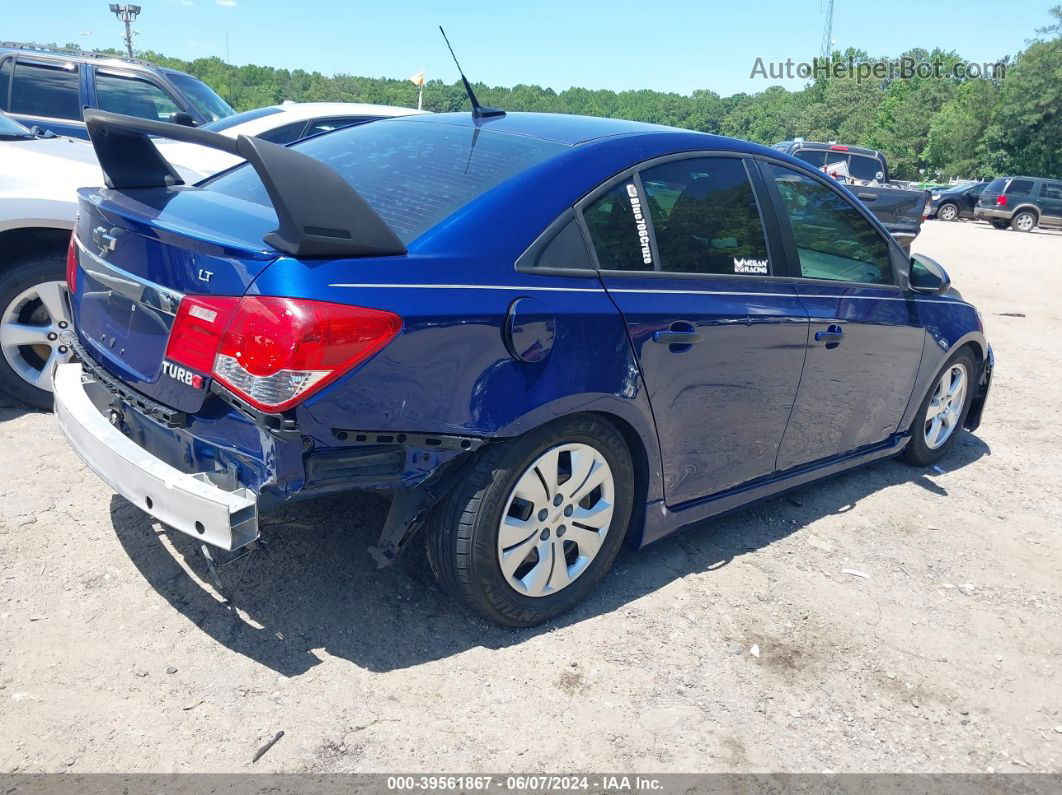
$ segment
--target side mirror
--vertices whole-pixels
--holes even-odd
[[[916,292],[930,294],[938,294],[947,291],[951,286],[950,278],[945,270],[937,261],[920,254],[916,254],[911,257],[910,263],[909,280],[910,288]]]
[[[196,121],[188,112],[178,111],[170,114],[169,121],[172,123],[184,126],[193,127],[197,126]]]

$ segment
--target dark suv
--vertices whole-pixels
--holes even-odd
[[[235,111],[207,85],[192,76],[145,62],[96,53],[42,48],[33,45],[4,42],[0,44],[0,108],[22,124],[63,135],[88,139],[83,119],[84,107],[96,108],[157,121],[169,121],[193,126],[210,122],[232,115]]]
[[[988,221],[999,230],[1009,226],[1019,231],[1027,232],[1039,225],[1046,227],[1062,227],[1062,180],[1021,176],[997,178],[990,183],[981,194],[974,212],[976,218]]]

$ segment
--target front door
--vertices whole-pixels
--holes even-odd
[[[777,469],[785,470],[882,442],[895,433],[911,396],[922,353],[925,329],[919,324],[915,299],[897,286],[893,264],[895,253],[890,243],[839,190],[807,175],[780,165],[765,164],[765,178],[773,186],[795,288],[810,318],[807,354],[797,398],[778,453]]]
[[[646,167],[584,203],[582,210],[606,288],[625,319],[654,414],[661,448],[666,503],[676,506],[774,472],[776,455],[798,387],[807,341],[808,319],[793,285],[775,277],[772,253],[780,247],[775,236],[771,253],[744,159],[719,156],[670,160]]]

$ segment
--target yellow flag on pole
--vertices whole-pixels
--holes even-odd
[[[423,71],[414,75],[409,78],[411,82],[415,85],[419,87],[423,87],[425,83],[425,76]]]

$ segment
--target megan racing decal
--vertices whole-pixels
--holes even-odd
[[[749,258],[733,258],[734,272],[740,274],[755,274],[766,275],[768,272],[768,261]]]
[[[173,379],[197,389],[203,389],[204,377],[175,364],[165,359],[162,364],[163,373]]]
[[[632,182],[626,185],[627,192],[629,197],[639,239],[644,264],[651,265],[653,261],[648,233],[647,224],[643,213],[641,201],[638,195],[637,188]]]

